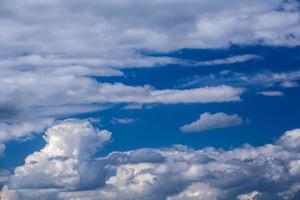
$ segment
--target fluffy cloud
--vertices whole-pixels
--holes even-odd
[[[229,115],[225,113],[221,112],[213,114],[209,113],[204,113],[200,115],[199,119],[189,124],[183,126],[179,129],[183,132],[199,132],[212,129],[222,128],[236,126],[242,124],[243,120],[243,119],[236,114],[230,115]]]
[[[201,199],[205,200],[230,199],[270,199],[295,200],[300,197],[300,187],[298,181],[298,177],[300,173],[300,133],[299,129],[288,131],[273,144],[268,144],[258,147],[247,145],[227,151],[209,147],[199,150],[194,150],[180,145],[169,148],[159,149],[141,149],[125,152],[114,152],[105,157],[96,158],[92,156],[101,145],[110,138],[110,133],[106,131],[100,131],[92,127],[88,121],[66,120],[54,126],[47,131],[45,138],[47,143],[44,148],[27,157],[24,165],[16,168],[14,174],[10,176],[9,181],[2,190],[1,197],[5,199],[91,199],[139,199],[152,200],[157,199],[180,200],[192,200]]]
[[[72,120],[66,120],[48,129],[44,137],[47,144],[44,148],[39,151],[34,153],[26,158],[24,166],[18,167],[15,169],[15,173],[11,180],[12,187],[17,188],[29,188],[33,187],[52,188],[57,188],[66,187],[70,189],[74,188],[99,186],[103,181],[101,169],[96,175],[94,170],[96,170],[100,165],[91,161],[91,156],[101,147],[103,143],[109,140],[111,133],[107,131],[100,131],[94,128],[88,121]]]

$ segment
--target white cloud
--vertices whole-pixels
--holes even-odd
[[[49,118],[44,118],[46,119],[40,119],[38,120],[36,119],[19,122],[6,122],[0,123],[0,142],[4,142],[13,139],[18,139],[25,138],[30,135],[34,133],[38,133],[43,131],[45,129],[50,126],[54,123],[54,120]]]
[[[218,190],[214,188],[211,188],[209,185],[202,182],[197,182],[195,183],[194,183],[186,189],[177,195],[171,196],[173,197],[168,197],[167,200],[194,200],[198,199],[209,200],[217,200],[219,195],[220,195]]]
[[[255,55],[238,55],[236,56],[235,56],[219,59],[214,60],[202,61],[191,63],[194,65],[202,65],[207,66],[216,65],[233,64],[237,63],[244,62],[252,60],[262,59],[262,57]]]
[[[232,102],[240,100],[240,96],[244,91],[240,88],[235,88],[228,86],[207,87],[182,90],[172,89],[168,89],[158,90],[148,85],[142,86],[131,86],[120,83],[101,83],[92,78],[84,76],[79,76],[72,74],[51,75],[50,72],[46,77],[39,73],[28,71],[20,71],[11,73],[7,70],[6,73],[0,73],[0,90],[1,94],[0,101],[0,131],[4,132],[5,138],[15,139],[17,135],[24,135],[26,130],[17,129],[21,132],[6,136],[10,131],[6,127],[6,121],[10,121],[10,126],[17,126],[22,123],[26,123],[29,118],[32,122],[39,121],[38,118],[51,118],[64,117],[86,112],[93,112],[109,108],[104,104],[125,103],[142,103],[146,104],[157,103],[165,104],[188,103]],[[29,130],[26,134],[30,134]]]
[[[229,115],[225,113],[222,112],[213,114],[209,113],[204,113],[200,115],[199,119],[189,124],[183,126],[179,129],[183,132],[199,132],[214,129],[230,127],[237,126],[243,123],[243,119],[236,114],[230,115]]]
[[[298,83],[297,83],[300,79],[300,71],[296,70],[283,72],[274,72],[268,71],[249,74],[250,73],[237,73],[226,70],[221,72],[218,74],[210,74],[205,76],[201,76],[197,75],[185,80],[179,87],[182,88],[194,86],[193,87],[204,85],[210,85],[225,84],[238,87],[254,86],[262,88],[278,86],[281,87],[298,87]]]
[[[1,26],[3,30],[1,54],[21,54],[25,52],[47,55],[66,55],[75,57],[79,55],[86,55],[119,58],[134,54],[134,49],[143,49],[165,51],[188,48],[225,47],[231,44],[256,44],[285,45],[289,46],[299,44],[299,15],[296,4],[291,1],[284,3],[280,0],[272,0],[264,2],[258,0],[246,1],[230,0],[228,4],[220,0],[206,1],[198,1],[188,0],[183,2],[178,0],[166,1],[138,1],[134,0],[102,2],[91,0],[87,3],[79,1],[47,1],[43,3],[33,0],[22,3],[13,0],[2,3],[1,11],[2,15]]]
[[[117,124],[129,124],[134,122],[135,120],[131,118],[113,118],[111,121],[112,123]]]
[[[138,110],[143,108],[144,107],[143,104],[129,104],[125,105],[122,109],[125,110]]]
[[[182,61],[170,57],[145,55],[139,50],[164,52],[185,48],[219,48],[227,47],[232,44],[245,45],[260,44],[271,45],[294,46],[300,44],[300,30],[298,4],[293,1],[284,2],[279,0],[262,1],[258,0],[248,1],[232,0],[224,2],[219,0],[205,1],[185,0],[159,1],[115,0],[107,2],[92,0],[87,2],[50,0],[41,1],[33,0],[22,2],[13,0],[0,2],[0,24],[1,28],[0,41],[0,119],[6,121],[12,118],[22,124],[25,115],[35,119],[41,116],[45,118],[50,117],[55,118],[68,115],[97,110],[97,104],[110,103],[163,103],[161,104],[224,102],[240,100],[241,89],[224,86],[205,88],[197,88],[184,90],[166,89],[158,90],[149,86],[131,86],[118,83],[113,84],[98,82],[90,76],[123,76],[122,69],[136,67],[153,67]],[[215,61],[215,63],[232,63],[254,58],[251,54]]]
[[[27,157],[24,165],[16,168],[14,174],[10,176],[9,181],[1,192],[1,196],[10,196],[16,199],[90,199],[118,199],[122,200],[137,199],[145,199],[192,200],[201,199],[206,200],[221,199],[285,199],[290,200],[299,199],[300,189],[298,181],[300,156],[299,151],[300,137],[298,129],[288,131],[274,144],[267,144],[263,146],[255,147],[248,145],[226,151],[209,147],[197,151],[184,146],[175,146],[170,148],[156,149],[141,149],[124,152],[113,152],[105,157],[97,158],[91,157],[95,152],[111,135],[107,132],[100,132],[91,126],[87,121],[67,120],[49,129],[45,137],[47,143],[44,148]]]
[[[98,164],[91,162],[91,157],[104,143],[110,139],[111,133],[105,130],[100,131],[93,127],[88,121],[72,120],[65,120],[47,130],[44,138],[47,143],[45,147],[38,152],[33,153],[25,159],[25,165],[16,168],[13,176],[11,180],[12,187],[21,188],[41,187],[48,188],[55,188],[66,187],[70,188],[85,187],[93,187],[93,184],[97,185],[102,183],[101,175],[102,171],[94,172],[99,166]]]
[[[284,96],[284,94],[282,92],[278,91],[263,91],[258,93],[265,96],[271,96],[272,97],[277,96],[281,97],[279,96]]]
[[[240,200],[254,200],[258,199],[258,198],[260,195],[260,193],[256,191],[253,191],[253,192],[246,194],[239,195],[238,198]]]
[[[276,142],[286,148],[297,150],[300,145],[300,129],[293,129],[295,130],[288,131]]]

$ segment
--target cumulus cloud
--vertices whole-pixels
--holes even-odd
[[[101,170],[96,173],[95,172],[99,164],[91,162],[91,157],[103,144],[105,142],[109,140],[111,133],[105,130],[100,131],[93,127],[90,122],[77,120],[67,120],[59,123],[48,129],[44,137],[44,139],[47,143],[45,147],[38,152],[36,152],[29,156],[25,160],[25,165],[15,169],[15,173],[11,180],[12,187],[17,188],[29,188],[33,187],[40,188],[57,188],[66,187],[70,188],[87,187],[99,186],[103,182],[103,178],[101,178]]]
[[[300,187],[298,181],[300,170],[299,164],[300,156],[300,133],[299,128],[285,132],[274,144],[268,144],[258,147],[247,145],[227,151],[210,147],[198,150],[194,150],[187,147],[178,145],[173,147],[160,149],[141,149],[124,152],[113,152],[106,157],[94,158],[93,154],[106,141],[110,139],[110,133],[106,131],[100,131],[92,127],[88,121],[76,120],[66,120],[54,126],[47,131],[45,138],[47,143],[45,147],[27,157],[23,166],[17,167],[2,190],[1,197],[5,199],[90,199],[118,199],[122,200],[137,199],[153,200],[157,199],[180,200],[192,200],[201,199],[205,200],[230,199],[270,199],[295,200],[300,197]]]
[[[189,124],[183,126],[179,129],[183,132],[199,132],[214,129],[230,127],[237,126],[243,123],[243,119],[236,114],[229,115],[225,113],[221,112],[213,114],[209,113],[204,113],[200,115],[199,119]]]
[[[278,91],[263,91],[258,93],[264,96],[269,96],[273,97],[276,96],[281,97],[279,96],[284,96],[284,94],[282,92]]]

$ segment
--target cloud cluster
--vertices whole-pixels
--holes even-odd
[[[46,131],[44,138],[47,144],[44,148],[39,151],[34,153],[26,158],[24,166],[15,168],[15,173],[11,180],[12,187],[29,188],[35,187],[38,188],[62,188],[66,187],[70,188],[92,187],[101,184],[103,177],[101,180],[101,171],[96,170],[99,166],[91,160],[91,156],[103,145],[103,143],[109,140],[111,133],[105,130],[101,131],[94,128],[88,121],[72,120],[67,120],[55,125]]]
[[[80,113],[97,111],[105,108],[104,104],[121,103],[140,103],[144,104],[157,103],[165,104],[188,103],[230,102],[240,100],[240,96],[243,92],[242,88],[236,88],[228,86],[222,85],[215,87],[207,87],[187,89],[180,90],[176,89],[166,89],[158,90],[149,85],[141,86],[131,86],[120,83],[103,83],[82,74],[67,73],[63,72],[65,68],[59,68],[59,74],[43,73],[30,70],[14,72],[12,73],[8,70],[0,74],[0,90],[1,94],[0,101],[0,131],[4,133],[0,137],[0,141],[5,139],[17,139],[17,135],[21,136],[32,133],[27,125],[25,130],[13,128],[22,126],[22,124],[27,124],[28,118],[33,126],[38,126],[41,122],[40,118],[46,119],[72,115]],[[32,124],[38,122],[36,125]],[[47,74],[47,76],[42,75]]]
[[[29,118],[35,120],[39,117],[55,119],[62,116],[95,111],[103,108],[102,103],[163,103],[161,104],[224,102],[240,100],[241,89],[227,86],[207,87],[179,90],[168,88],[158,90],[150,86],[132,86],[119,83],[102,83],[94,79],[95,76],[123,76],[123,68],[142,67],[152,67],[181,62],[177,59],[164,56],[151,56],[146,52],[166,52],[184,48],[219,48],[227,47],[232,44],[245,45],[259,44],[289,46],[294,46],[300,44],[299,2],[292,0],[288,1],[278,0],[263,1],[257,0],[250,1],[230,0],[225,3],[219,0],[201,1],[188,0],[183,2],[179,0],[160,1],[132,0],[115,0],[107,2],[101,2],[94,0],[83,1],[79,0],[47,0],[43,1],[31,0],[25,2],[11,1],[0,1],[0,24],[2,31],[0,35],[0,122],[5,128],[8,121],[14,127],[27,122],[23,120]],[[243,55],[212,62],[217,64],[239,62],[257,58],[252,55]],[[285,86],[291,86],[293,82],[285,82]],[[14,139],[13,134],[5,138]],[[27,135],[21,131],[18,135]]]
[[[273,144],[268,144],[258,147],[247,145],[226,151],[209,147],[199,150],[194,150],[184,146],[177,146],[161,149],[141,149],[125,152],[114,152],[105,157],[96,158],[92,156],[101,145],[111,137],[107,131],[99,131],[91,126],[89,122],[80,120],[67,120],[49,129],[46,134],[45,139],[47,143],[44,148],[27,157],[23,166],[17,167],[1,193],[1,197],[5,199],[84,199],[88,200],[97,199],[118,199],[122,200],[137,199],[153,200],[157,199],[180,200],[194,200],[199,199],[208,200],[237,199],[242,200],[247,199],[270,200],[268,199],[294,200],[298,199],[300,194],[299,176],[300,172],[300,130],[296,129],[286,132]]]
[[[199,132],[214,129],[230,127],[241,125],[243,123],[243,119],[236,114],[234,114],[230,115],[222,112],[213,114],[209,113],[204,113],[200,115],[199,119],[189,124],[183,126],[179,129],[183,132]]]

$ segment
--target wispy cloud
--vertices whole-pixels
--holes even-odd
[[[246,62],[251,60],[255,60],[264,59],[260,56],[256,55],[237,55],[235,56],[219,59],[203,61],[194,62],[190,62],[187,64],[194,66],[207,66],[218,65],[233,64],[237,63]]]
[[[285,96],[283,95],[285,94],[280,91],[260,91],[262,92],[257,92],[260,94],[265,96],[269,96],[273,97],[276,96],[280,97],[281,96]]]
[[[113,118],[111,121],[111,123],[118,124],[129,124],[134,122],[135,120],[131,118]]]
[[[226,70],[216,74],[211,74],[203,76],[197,75],[181,81],[182,83],[178,86],[179,88],[194,87],[204,85],[213,85],[224,84],[239,87],[253,86],[262,87],[271,87],[275,86],[282,87],[298,87],[298,83],[297,83],[300,79],[300,71],[298,70],[282,72],[274,72],[268,71],[253,73],[246,73],[240,72],[238,73]]]

